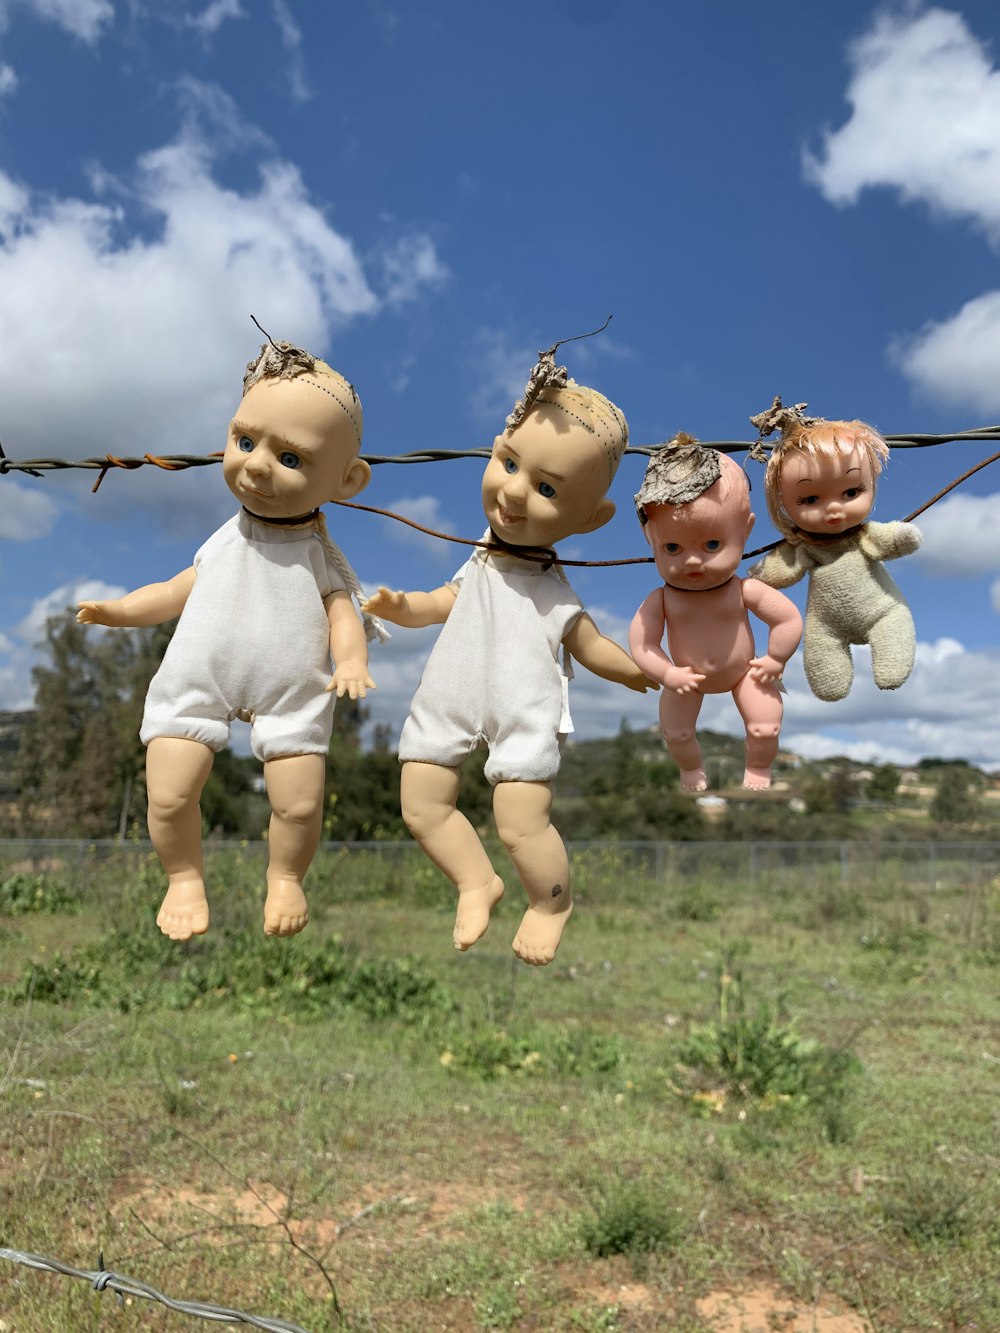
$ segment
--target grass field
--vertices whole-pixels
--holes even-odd
[[[848,868],[684,874],[627,849],[585,850],[575,857],[577,907],[554,965],[536,971],[518,964],[508,948],[524,905],[515,880],[480,945],[462,956],[451,948],[452,890],[417,854],[324,853],[311,872],[311,925],[291,942],[261,936],[262,863],[255,849],[217,850],[209,861],[213,930],[186,946],[163,940],[152,925],[163,877],[149,853],[56,856],[0,866],[0,1245],[93,1270],[98,1262],[181,1297],[286,1320],[309,1330],[470,1330],[879,1333],[883,1330],[1000,1330],[1000,880],[954,858],[941,878],[911,877],[888,865],[861,881]],[[207,1328],[200,1320],[0,1260],[0,1333]]]

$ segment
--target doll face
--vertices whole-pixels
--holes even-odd
[[[546,404],[534,409],[517,429],[497,437],[482,482],[483,507],[494,533],[512,545],[548,547],[570,535],[593,531],[608,521],[614,513],[614,504],[604,495],[608,482],[608,465],[589,432],[583,426],[567,425],[566,415]]]
[[[871,511],[873,500],[873,481],[870,463],[862,450],[849,448],[843,451],[824,451],[810,454],[794,449],[783,462],[779,488],[784,508],[794,524],[804,532],[836,534],[863,522]]]
[[[696,500],[681,507],[683,515],[679,516],[676,506],[665,504],[648,506],[645,532],[652,549],[657,569],[664,582],[671,587],[689,591],[707,590],[721,586],[733,576],[743,556],[746,541],[755,518],[741,507],[720,504],[713,500]]]
[[[335,401],[305,377],[293,380],[264,380],[252,386],[243,399],[231,424],[223,462],[224,477],[231,491],[249,511],[262,518],[290,518],[307,514],[327,501],[350,498],[364,488],[371,474],[367,464],[358,458],[353,428]]]

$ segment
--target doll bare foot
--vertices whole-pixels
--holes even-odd
[[[456,949],[463,951],[471,947],[485,932],[488,927],[492,910],[504,895],[504,884],[498,876],[494,876],[492,881],[487,887],[459,889],[459,901],[453,933],[453,940]]]
[[[289,936],[298,933],[305,927],[309,918],[307,902],[300,883],[291,877],[268,881],[268,890],[264,908],[264,934],[278,936]]]
[[[209,926],[209,907],[203,882],[199,879],[184,879],[171,881],[156,918],[156,923],[162,933],[172,939],[180,941],[188,940],[194,935],[206,933]]]
[[[756,790],[765,790],[771,787],[771,773],[769,769],[761,768],[753,768],[748,766],[745,770],[742,784],[745,789]]]
[[[552,961],[556,953],[564,927],[572,912],[574,904],[570,901],[557,912],[544,912],[531,905],[525,913],[512,945],[513,950],[522,961],[529,965],[542,966]]]
[[[681,790],[691,793],[700,792],[707,790],[707,780],[705,771],[702,767],[692,770],[680,770]]]

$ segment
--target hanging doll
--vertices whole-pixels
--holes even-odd
[[[765,471],[765,494],[772,522],[785,539],[750,572],[773,588],[786,588],[809,574],[804,640],[804,668],[809,687],[820,700],[835,701],[847,696],[853,682],[852,644],[870,644],[875,684],[882,690],[899,688],[908,678],[915,658],[915,626],[904,597],[881,563],[917,551],[922,535],[913,524],[899,521],[880,523],[867,521],[873,507],[878,478],[890,454],[887,444],[875,429],[861,421],[830,421],[803,415],[804,403],[785,409],[777,397],[770,409],[750,419],[763,438],[777,430],[781,436],[771,451]]]
[[[553,958],[572,908],[567,853],[550,819],[553,780],[558,772],[562,741],[571,728],[567,704],[570,654],[598,675],[642,692],[651,685],[621,647],[601,635],[568,583],[550,546],[568,536],[592,532],[611,520],[615,506],[605,495],[627,443],[627,426],[621,411],[596,391],[576,384],[553,362],[557,344],[534,367],[526,392],[496,439],[482,482],[482,502],[489,525],[489,549],[480,548],[447,584],[431,592],[394,592],[382,587],[364,608],[402,626],[444,625],[428,662],[400,738],[401,806],[406,824],[427,855],[455,883],[459,898],[453,938],[456,949],[467,950],[487,929],[491,911],[505,891],[474,828],[456,806],[461,763],[481,743],[490,750],[484,773],[494,789],[493,807],[498,831],[527,893],[529,905],[513,942],[514,951],[526,964],[546,964]]]
[[[660,723],[665,743],[681,771],[682,789],[691,792],[706,790],[707,780],[695,727],[705,694],[731,692],[746,728],[744,788],[765,789],[771,784],[771,766],[777,754],[783,707],[778,682],[801,637],[802,619],[791,600],[754,579],[735,576],[753,521],[747,476],[732,459],[682,434],[652,457],[634,503],[663,584],[648,595],[633,618],[629,638],[630,652],[643,673],[664,685],[660,703]],[[748,610],[770,626],[767,654],[756,657]],[[665,632],[670,656],[660,646]]]
[[[364,627],[351,598],[361,596],[357,576],[327,534],[321,504],[354,496],[370,481],[370,466],[359,457],[363,411],[352,386],[328,365],[288,343],[264,345],[243,378],[244,396],[230,425],[223,461],[223,477],[242,508],[196,553],[193,565],[167,582],[145,586],[117,600],[80,602],[79,622],[115,626],[149,626],[180,616],[179,623],[147,695],[140,736],[147,749],[148,822],[151,840],[168,876],[168,889],[156,921],[163,933],[179,941],[208,930],[209,912],[203,877],[200,796],[216,753],[227,745],[231,721],[238,717],[252,722],[252,751],[262,762],[271,808],[264,931],[271,935],[292,935],[309,920],[302,883],[321,836],[326,755],[330,740],[335,697],[363,698],[371,687],[366,638],[386,631],[367,616]]]

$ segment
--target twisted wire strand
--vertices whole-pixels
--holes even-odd
[[[81,1279],[89,1282],[95,1291],[114,1290],[120,1297],[129,1296],[155,1301],[174,1311],[210,1321],[232,1324],[242,1324],[272,1333],[310,1333],[301,1326],[284,1320],[248,1314],[235,1309],[205,1302],[178,1300],[169,1297],[147,1283],[102,1268],[96,1271],[84,1270],[48,1257],[0,1246],[0,1257],[33,1269],[50,1272]]]

